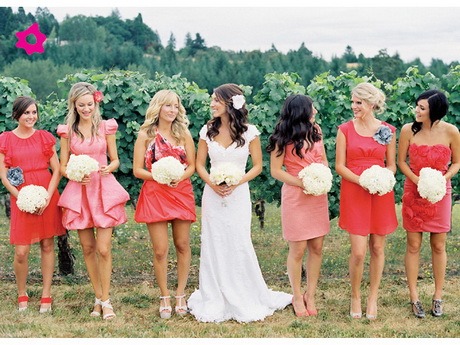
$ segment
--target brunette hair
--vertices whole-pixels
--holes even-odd
[[[31,97],[27,96],[20,96],[14,101],[12,111],[12,118],[17,121],[20,119],[20,118],[25,112],[30,105],[35,104],[36,106],[37,112],[37,116],[38,118],[39,111],[38,106],[36,100]]]
[[[448,108],[449,104],[447,98],[444,93],[438,90],[429,90],[424,92],[417,98],[415,104],[416,102],[416,106],[420,100],[426,99],[428,103],[429,107],[429,114],[431,123],[431,127],[434,122],[439,120],[443,118],[447,113]],[[422,128],[422,123],[420,122],[414,121],[411,127],[411,129],[414,135],[418,133]]]

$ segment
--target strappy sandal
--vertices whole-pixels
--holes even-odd
[[[160,305],[159,310],[160,314],[160,318],[167,319],[171,317],[172,311],[172,307],[170,306],[162,306],[161,304],[161,300],[165,301],[166,299],[170,299],[170,296],[160,296]]]
[[[176,302],[175,311],[177,315],[183,316],[187,315],[188,311],[188,307],[186,302],[185,300],[185,296],[186,296],[185,294],[181,296],[175,296]],[[185,305],[183,305],[180,303],[177,302],[182,300],[183,299],[184,299]]]
[[[103,316],[103,320],[110,320],[115,318],[116,316],[116,315],[113,311],[113,307],[110,302],[110,299],[105,300],[107,301],[101,301],[102,311]],[[104,308],[107,308],[112,310],[112,312],[106,313],[104,313]]]
[[[52,312],[52,298],[51,296],[49,297],[42,297],[40,303],[43,304],[49,304],[51,305],[47,308],[42,308],[40,305],[39,313],[43,313]]]
[[[95,298],[95,302],[93,306],[93,310],[90,314],[90,316],[95,317],[100,317],[101,315],[101,313],[95,310],[96,306],[102,305],[101,300],[102,299]]]
[[[18,299],[18,304],[24,302],[28,302],[29,300],[29,298],[27,294],[24,296],[19,296]],[[19,307],[18,305],[18,311],[21,312],[26,311],[28,307],[27,305],[24,307]]]
[[[415,301],[417,302],[411,302],[409,303],[412,307],[413,314],[418,318],[424,318],[425,316],[425,312],[420,301]]]
[[[442,306],[442,299],[432,299],[432,308],[431,312],[434,317],[439,317],[443,315]]]

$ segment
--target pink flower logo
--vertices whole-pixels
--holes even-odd
[[[38,23],[34,23],[26,30],[21,32],[17,32],[16,35],[18,37],[18,41],[16,47],[25,49],[26,53],[30,55],[34,53],[43,53],[44,51],[43,43],[46,41],[46,35],[40,32]],[[36,44],[31,44],[27,42],[26,37],[29,35],[34,35],[36,39]]]

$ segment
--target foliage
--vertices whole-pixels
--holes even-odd
[[[35,97],[32,91],[28,85],[28,81],[24,79],[15,78],[9,77],[5,77],[0,75],[0,133],[7,130],[11,130],[15,128],[15,124],[12,118],[12,108],[14,100],[18,97],[26,95],[27,96]]]

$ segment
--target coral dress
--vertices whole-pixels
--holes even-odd
[[[283,238],[289,241],[301,241],[323,236],[329,233],[330,229],[328,207],[328,199],[327,194],[316,196],[305,194],[302,188],[284,183],[282,187],[281,208]],[[323,160],[323,140],[314,143],[313,149],[309,152],[305,146],[302,148],[303,160],[295,152],[291,152],[295,145],[291,144],[285,147],[285,155],[283,163],[288,173],[297,177],[299,172],[305,167],[315,163],[321,163],[327,165]]]
[[[52,134],[44,130],[35,130],[34,134],[28,138],[24,139],[18,137],[12,132],[5,132],[0,135],[0,152],[4,154],[4,163],[7,168],[16,167],[20,167],[23,171],[24,179],[24,183],[17,187],[18,191],[26,185],[32,185],[42,186],[47,190],[52,176],[49,170],[49,162],[54,153],[53,148],[55,144],[56,140]],[[29,245],[50,237],[63,235],[66,232],[61,223],[61,210],[57,205],[59,198],[59,192],[56,190],[52,197],[48,206],[45,210],[42,215],[36,215],[26,212],[20,211],[16,204],[16,198],[11,195],[10,244],[21,245]]]
[[[185,179],[179,183],[176,188],[150,180],[144,181],[139,197],[135,215],[135,221],[139,223],[150,223],[162,221],[170,221],[174,219],[188,220],[192,222],[196,221],[195,204],[193,189],[190,179]],[[162,158],[172,156],[181,162],[186,169],[187,165],[186,152],[184,146],[175,146],[162,137],[160,133],[156,131],[155,139],[149,144],[145,154],[145,165],[149,172],[153,163]]]
[[[404,188],[402,212],[403,220],[403,227],[410,232],[426,232],[439,233],[448,232],[451,227],[451,221],[452,193],[451,180],[447,180],[447,193],[440,201],[434,204],[425,199],[421,198],[417,190],[417,186],[406,177]],[[418,176],[422,168],[429,167],[441,171],[443,175],[447,172],[449,163],[451,159],[451,151],[449,147],[440,144],[431,146],[423,145],[410,144],[409,149],[409,160],[411,170]]]
[[[252,216],[250,194],[248,183],[244,183],[233,190],[232,194],[224,198],[215,193],[209,185],[205,185],[202,200],[202,227],[199,281],[199,290],[194,291],[188,301],[191,314],[200,322],[220,322],[233,319],[239,322],[248,322],[262,320],[276,311],[284,308],[291,303],[292,295],[269,289],[264,280],[251,239],[251,220]],[[249,152],[249,144],[259,133],[255,126],[249,125],[247,130],[243,135],[245,142],[244,146],[237,147],[235,142],[226,148],[206,136],[207,129],[206,125],[200,130],[200,139],[205,140],[207,144],[212,167],[225,163],[232,163],[241,170],[245,170]]]
[[[346,180],[342,178],[340,193],[340,208],[339,227],[352,234],[364,236],[371,234],[384,235],[391,233],[396,229],[398,224],[396,216],[394,195],[393,191],[381,196],[377,194],[371,194],[359,185]],[[355,174],[360,175],[365,170],[374,165],[385,167],[384,163],[387,146],[379,143],[372,137],[365,137],[358,134],[355,129],[353,121],[349,121],[339,126],[339,128],[345,136],[347,145],[346,154],[346,166]],[[395,127],[384,122],[382,124],[388,126],[395,136]]]
[[[68,229],[73,230],[83,229],[95,227],[100,228],[110,228],[123,223],[127,221],[126,213],[124,208],[125,204],[129,199],[129,195],[119,183],[112,174],[105,176],[101,176],[99,172],[94,172],[90,174],[91,180],[89,184],[84,186],[77,182],[69,180],[63,192],[58,204],[64,208],[62,221],[64,226]],[[71,153],[76,155],[85,154],[97,160],[100,166],[107,165],[107,146],[106,135],[115,134],[117,130],[118,126],[114,119],[110,119],[102,122],[99,128],[99,136],[91,139],[82,140],[73,133],[70,143],[70,149]],[[59,125],[56,132],[63,138],[68,138],[68,134],[69,130],[67,125]]]

